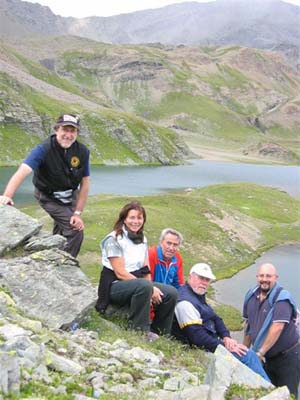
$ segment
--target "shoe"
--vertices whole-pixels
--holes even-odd
[[[152,342],[156,341],[160,338],[158,334],[155,333],[150,331],[150,333],[149,331],[146,335],[146,339],[148,342]]]

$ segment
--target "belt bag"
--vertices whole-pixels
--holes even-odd
[[[71,204],[73,199],[73,190],[71,189],[64,191],[57,191],[52,193],[52,195],[55,199],[64,204]]]

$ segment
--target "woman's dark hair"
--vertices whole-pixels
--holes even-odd
[[[144,222],[141,228],[137,233],[139,233],[143,231],[144,225],[146,221],[146,212],[144,208],[139,201],[132,201],[124,206],[120,211],[118,220],[115,222],[114,227],[114,231],[115,231],[117,235],[122,235],[123,233],[122,229],[124,222],[128,215],[128,214],[131,210],[135,210],[140,212],[143,216],[144,220]]]

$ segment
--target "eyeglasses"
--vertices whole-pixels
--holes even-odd
[[[276,274],[258,274],[257,276],[256,274],[257,278],[267,278],[269,279],[273,277],[274,276],[276,276]]]

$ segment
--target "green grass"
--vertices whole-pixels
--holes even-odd
[[[83,92],[67,80],[62,78],[58,75],[50,71],[46,68],[41,65],[35,63],[24,57],[20,54],[15,52],[14,54],[17,59],[24,65],[29,73],[36,78],[46,82],[56,87],[66,91],[83,97],[88,98],[87,96],[84,96]]]
[[[149,114],[149,119],[157,120],[170,117],[177,114],[179,115],[186,114],[187,120],[190,119],[197,121],[199,118],[206,121],[210,121],[209,133],[213,136],[236,142],[246,142],[250,136],[253,139],[258,134],[254,128],[245,126],[241,120],[237,119],[236,115],[225,107],[206,97],[198,95],[194,96],[189,93],[180,91],[182,92],[174,92],[166,94],[162,99],[160,104],[153,107]]]
[[[19,127],[14,124],[10,125],[0,125],[0,143],[1,153],[0,162],[0,166],[11,165],[13,163],[16,165],[20,164],[27,155],[32,148],[40,142],[40,138],[36,136],[32,135],[28,135]],[[24,141],[24,136],[26,137],[26,141]]]
[[[210,84],[213,88],[219,90],[222,86],[230,89],[246,88],[250,84],[250,80],[246,76],[236,69],[224,64],[217,63],[217,68],[219,72],[218,74],[210,74],[205,76],[201,76],[201,80]]]
[[[270,393],[270,389],[256,388],[258,389],[249,389],[249,387],[242,385],[233,384],[227,390],[225,396],[225,400],[256,400],[261,398],[265,396]]]

